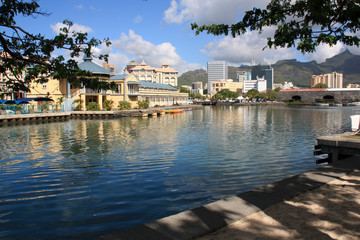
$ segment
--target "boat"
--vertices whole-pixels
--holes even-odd
[[[184,111],[191,111],[193,109],[191,108],[188,108],[184,109]]]
[[[315,103],[316,106],[329,106],[329,103]]]
[[[167,113],[180,113],[184,111],[184,109],[170,109],[168,110],[164,110],[166,114]]]

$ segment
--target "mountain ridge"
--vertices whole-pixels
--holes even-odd
[[[335,71],[344,74],[344,82],[343,86],[345,87],[350,83],[360,83],[360,55],[354,55],[348,49],[343,52],[328,59],[321,63],[317,63],[316,61],[302,62],[297,61],[296,59],[280,60],[271,65],[274,69],[274,83],[293,82],[294,85],[301,87],[310,87],[311,77],[313,75],[317,75],[334,72]],[[178,78],[179,85],[191,85],[192,82],[197,81],[202,81],[204,85],[207,81],[207,74],[205,69],[197,69],[196,70],[185,72]],[[246,65],[242,65],[238,67],[229,66],[228,73],[229,78],[235,80],[237,71],[245,70],[249,71],[251,67]]]

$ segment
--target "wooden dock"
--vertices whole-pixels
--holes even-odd
[[[323,136],[317,138],[317,145],[313,148],[315,148],[314,155],[328,154],[328,158],[318,159],[316,162],[317,164],[322,163],[333,163],[337,161],[341,161],[343,159],[350,156],[359,155],[360,153],[360,135],[354,135],[354,133],[344,133],[346,134],[341,134],[329,136]]]

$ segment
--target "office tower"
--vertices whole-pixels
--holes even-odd
[[[264,78],[267,82],[267,89],[273,89],[274,77],[274,72],[272,67],[268,64],[259,64],[261,65],[253,66],[251,68],[251,75],[254,80],[258,78]]]
[[[207,64],[208,82],[208,86],[209,92],[207,93],[211,95],[216,94],[211,92],[210,91],[211,87],[211,82],[214,82],[220,80],[224,80],[228,79],[228,66],[226,62],[224,61],[209,61]]]

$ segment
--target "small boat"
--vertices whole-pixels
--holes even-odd
[[[317,103],[314,105],[319,106],[329,106],[329,104],[327,103]]]
[[[184,111],[184,109],[170,109],[168,110],[164,110],[166,114],[167,113],[180,113]]]
[[[191,108],[188,108],[184,109],[184,111],[191,111],[193,109]]]

